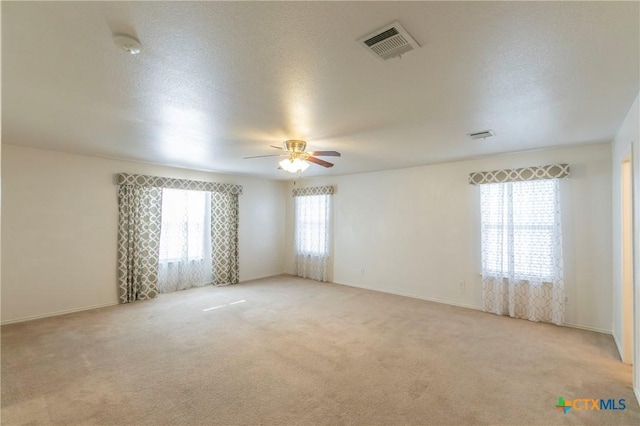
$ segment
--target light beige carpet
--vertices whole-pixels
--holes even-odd
[[[612,339],[609,335],[518,320],[450,306],[359,289],[284,276],[227,287],[210,287],[162,295],[156,300],[111,307],[2,327],[2,424],[107,424],[111,425],[306,424],[640,424],[640,412],[631,390],[631,368],[618,360]],[[625,411],[571,411],[565,414],[553,407],[559,398],[610,398],[627,400]]]

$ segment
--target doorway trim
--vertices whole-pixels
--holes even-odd
[[[634,302],[636,290],[635,286],[634,259],[634,196],[633,179],[634,175],[633,164],[633,152],[630,148],[621,163],[621,199],[622,251],[622,346],[621,358],[624,363],[633,364],[636,358],[635,331],[635,317],[636,307]]]

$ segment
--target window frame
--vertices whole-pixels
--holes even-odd
[[[326,205],[331,202],[329,195],[323,194],[307,195],[294,197],[294,230],[295,254],[301,256],[328,257],[330,254],[330,228],[331,220],[325,213],[326,209],[331,208]],[[300,217],[301,203],[309,203],[309,198],[316,198],[323,201],[318,203],[317,220],[305,220],[309,216]],[[319,231],[320,236],[320,240],[316,245],[310,240],[301,240],[301,234],[310,236],[314,234],[314,231]],[[314,249],[314,246],[318,246],[318,250]],[[304,228],[307,232],[302,232]]]
[[[163,188],[162,192],[160,244],[159,251],[159,263],[164,264],[187,262],[201,262],[206,260],[206,239],[210,237],[210,230],[207,226],[210,220],[211,209],[210,202],[209,193],[205,191],[169,188]],[[196,255],[191,256],[192,241],[188,238],[191,234],[188,230],[186,243],[187,249],[187,255],[186,259],[181,256],[179,257],[172,256],[163,257],[163,253],[162,249],[163,243],[163,230],[165,230],[165,223],[173,225],[177,225],[178,232],[183,232],[180,228],[190,225],[189,220],[190,218],[189,213],[185,216],[186,222],[165,221],[166,217],[165,210],[165,204],[167,191],[171,191],[177,193],[182,193],[186,195],[186,204],[181,207],[187,213],[189,209],[189,194],[202,194],[202,204],[203,210],[198,223],[202,229],[200,242],[196,237],[194,246],[200,247]],[[171,255],[171,251],[167,251],[167,255]]]
[[[481,212],[480,216],[482,241],[482,273],[507,278],[512,277],[516,279],[540,282],[553,282],[556,277],[554,264],[555,252],[554,234],[557,228],[555,206],[560,195],[559,185],[552,179],[540,179],[542,180],[520,181],[486,184],[481,186]],[[548,187],[543,189],[549,192],[544,196],[547,197],[548,209],[545,223],[517,221],[514,215],[516,200],[514,194],[514,185],[525,185],[530,183],[534,185],[540,185],[544,182],[548,182]],[[547,255],[540,254],[537,258],[537,263],[541,265],[536,273],[530,273],[531,263],[526,264],[519,262],[518,258],[526,258],[527,253],[519,250],[515,239],[521,240],[525,238],[524,233],[530,234],[528,238],[539,239],[547,242]],[[489,191],[486,185],[498,185],[502,186],[501,192],[502,216],[498,221],[485,221],[485,204],[490,201],[484,199]],[[503,241],[494,241],[501,250],[502,254],[487,258],[486,238],[487,230],[497,230]],[[506,229],[507,236],[502,233]],[[534,190],[540,191],[541,187]],[[531,244],[525,244],[526,248]]]

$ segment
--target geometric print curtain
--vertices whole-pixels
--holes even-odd
[[[238,194],[242,194],[242,186],[235,184],[227,184],[211,182],[171,178],[143,175],[123,173],[116,174],[116,185],[132,185],[145,187],[165,188],[187,190],[194,190]]]
[[[211,195],[211,238],[213,285],[220,285],[235,284],[239,282],[239,250],[238,239],[239,217],[239,200],[238,194],[214,192]]]
[[[501,183],[540,180],[553,179],[568,178],[570,174],[570,169],[568,164],[552,164],[554,165],[536,166],[514,169],[507,169],[478,172],[473,172],[469,174],[468,181],[471,185],[478,185],[496,183]]]
[[[137,300],[153,298],[157,295],[158,270],[163,188],[206,191],[211,193],[211,230],[213,283],[217,285],[234,284],[239,282],[239,254],[238,239],[239,217],[239,196],[243,189],[241,185],[208,182],[121,173],[116,175],[116,181],[119,186],[118,193],[119,212],[118,235],[118,283],[120,290],[120,302],[125,303]]]
[[[157,296],[158,267],[161,221],[162,193],[161,188],[142,187],[131,185],[121,185],[118,189],[118,281],[120,302],[124,303],[153,298]]]
[[[321,186],[319,187],[309,187],[297,188],[292,191],[293,197],[303,196],[326,195],[330,195],[335,193],[335,186]]]
[[[562,325],[564,318],[564,288],[561,219],[558,179],[485,184],[481,186],[482,281],[483,287],[484,310],[495,314]]]

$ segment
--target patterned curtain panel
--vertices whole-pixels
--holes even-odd
[[[141,187],[162,188],[205,191],[238,194],[242,194],[243,186],[234,184],[226,184],[211,182],[182,179],[169,178],[125,173],[120,173],[116,175],[116,181],[117,185],[132,185]]]
[[[295,269],[298,276],[324,282],[328,281],[328,271],[330,256],[330,228],[332,196],[335,189],[331,186],[310,188],[301,188],[293,191],[294,201],[295,227],[294,231],[295,249]]]
[[[211,195],[211,238],[212,260],[213,284],[218,285],[235,284],[239,282],[239,256],[238,239],[239,217],[239,205],[238,194],[213,192]]]
[[[501,183],[525,181],[566,178],[570,177],[570,169],[568,164],[554,164],[556,165],[537,166],[514,169],[508,169],[480,172],[474,172],[469,174],[468,182],[472,185],[476,185],[496,183]]]
[[[564,317],[564,294],[563,261],[559,183],[558,179],[488,184],[481,186],[482,248],[482,273],[484,308],[487,312],[535,321],[547,322],[562,325]]]
[[[158,267],[161,221],[162,193],[161,188],[141,187],[130,185],[119,185],[118,192],[118,281],[121,303],[153,298],[157,295]]]
[[[335,186],[321,186],[319,187],[313,187],[297,188],[292,191],[293,197],[305,196],[322,195],[327,195],[334,194],[335,190]]]

